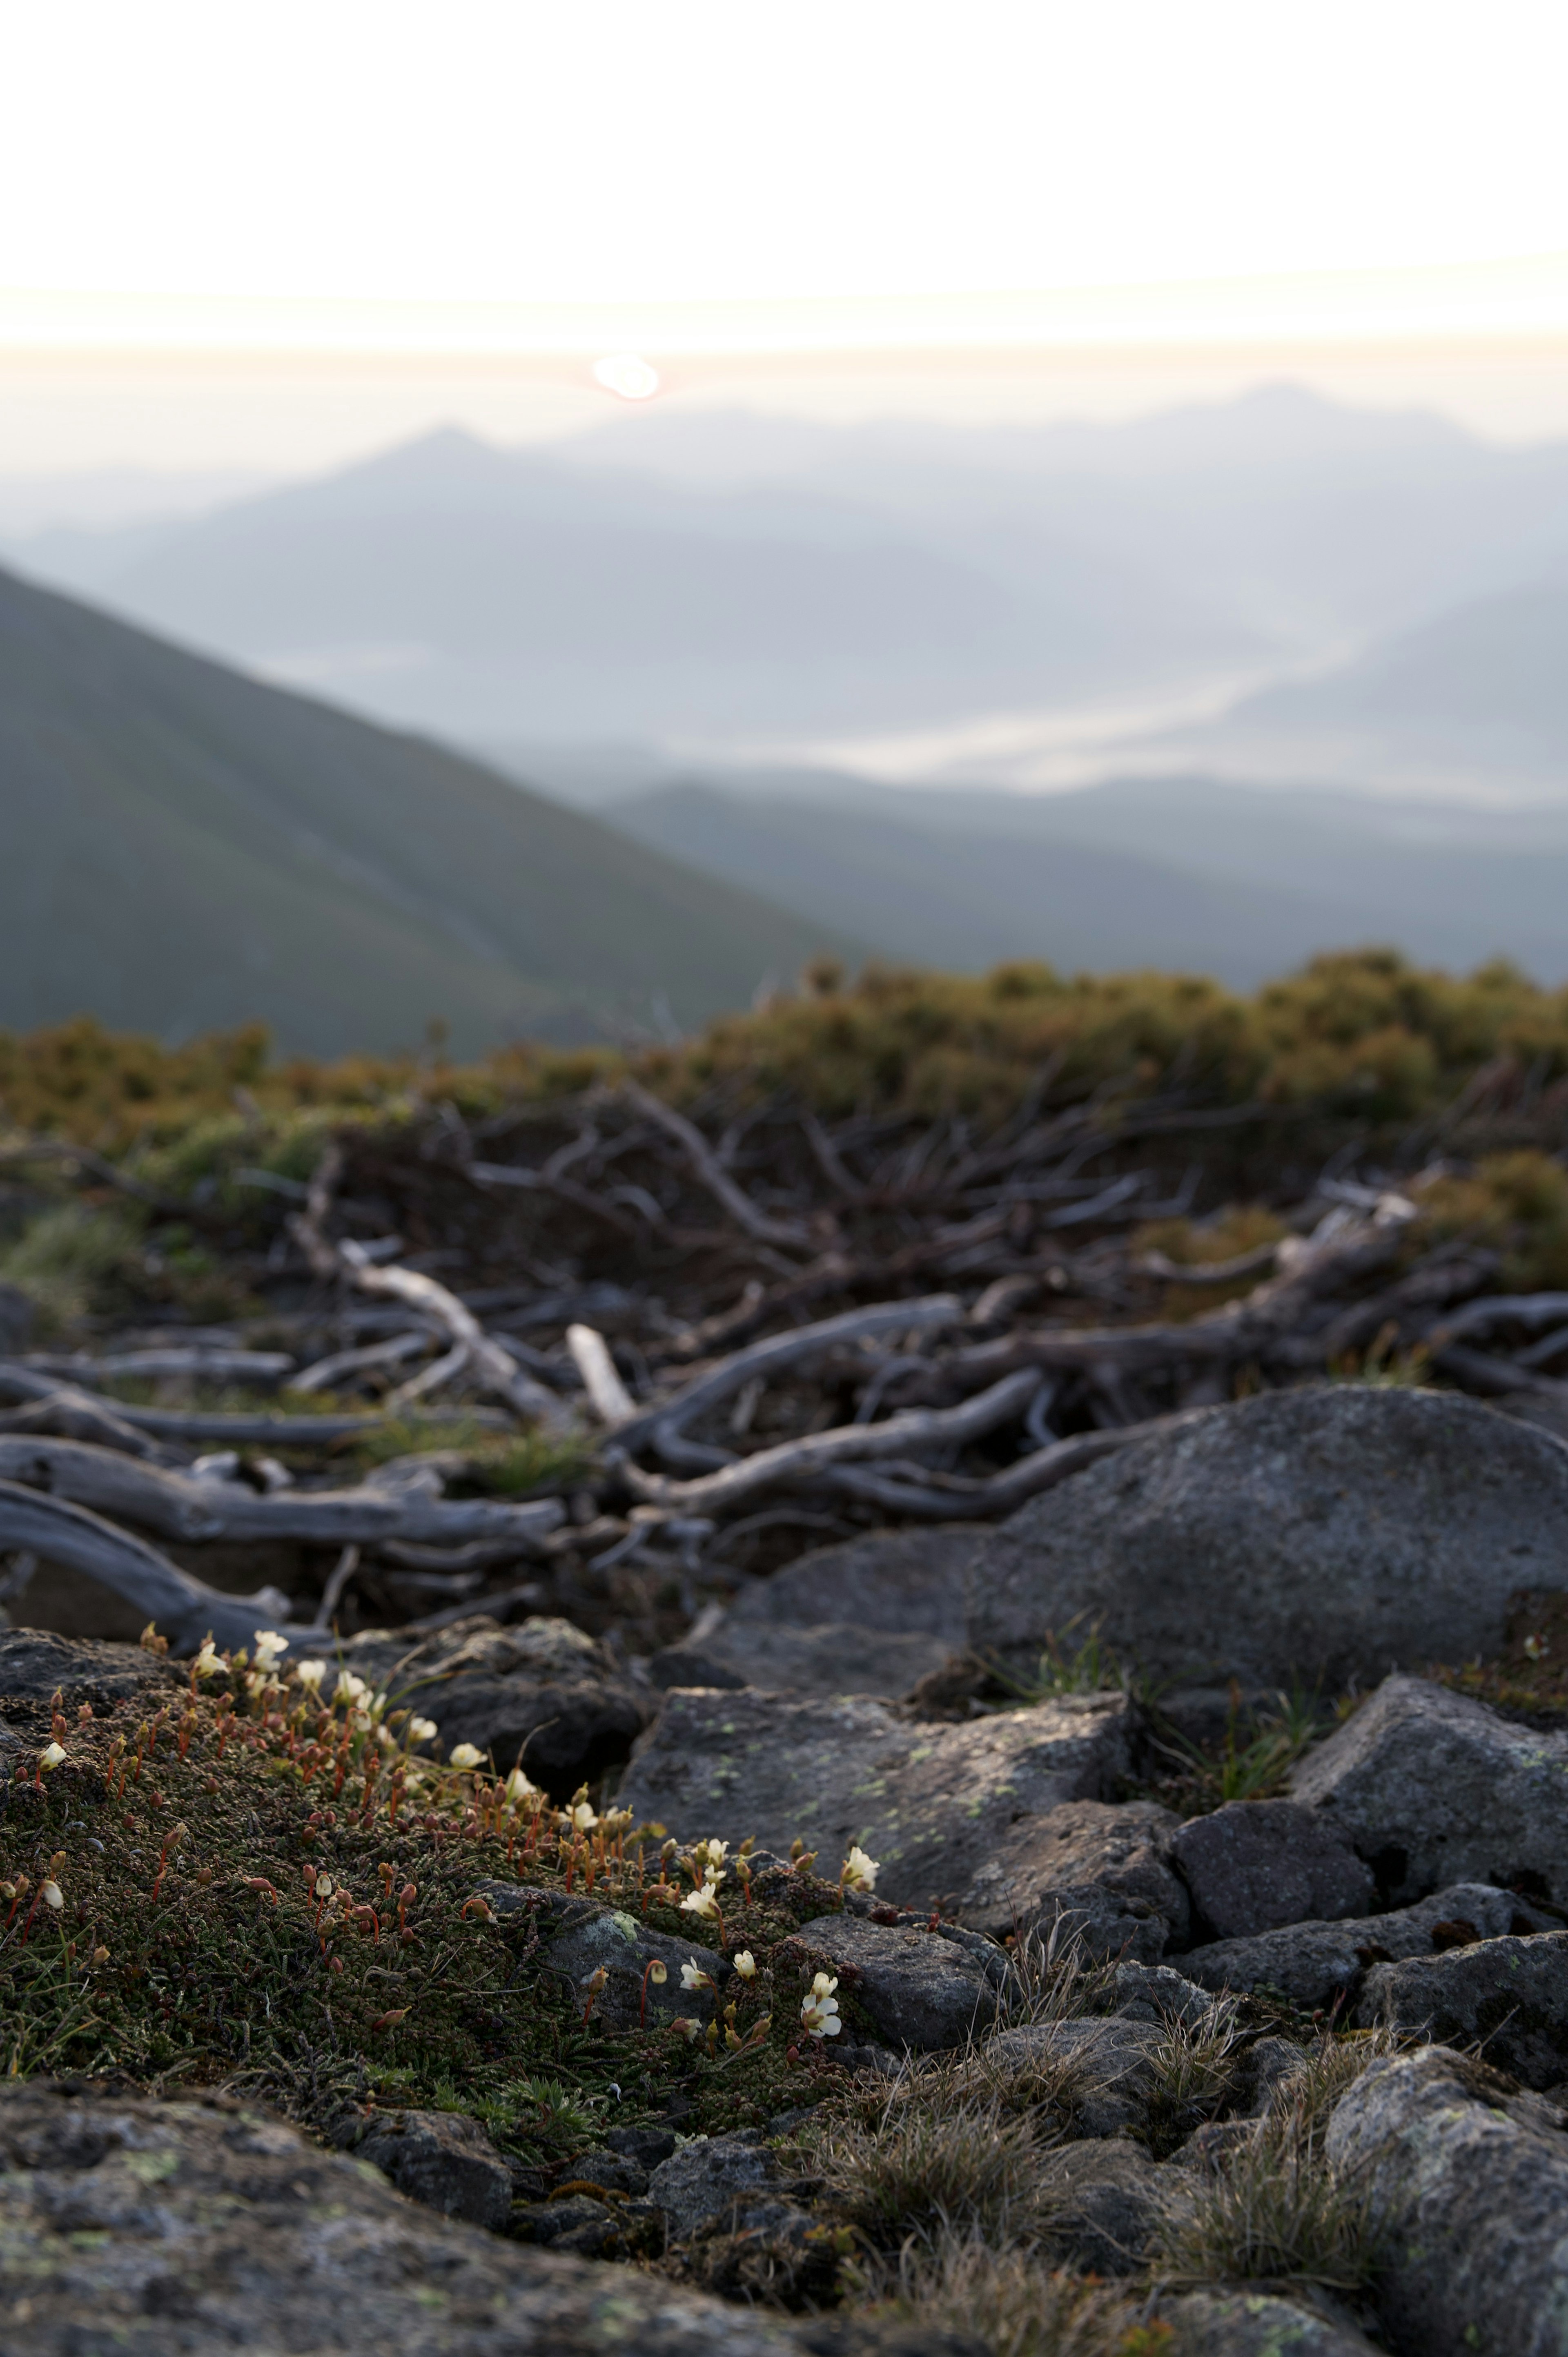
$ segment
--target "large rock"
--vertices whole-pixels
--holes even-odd
[[[965,1573],[978,1544],[992,1534],[986,1525],[948,1524],[931,1528],[876,1532],[802,1555],[768,1579],[748,1584],[727,1612],[725,1626],[789,1628],[839,1621],[895,1634],[917,1633],[939,1640],[951,1652],[962,1644],[965,1627]]]
[[[1162,2300],[1157,2314],[1173,2330],[1165,2357],[1374,2357],[1374,2345],[1350,2322],[1317,2314],[1308,2308],[1268,2291],[1230,2289],[1197,2291]]]
[[[399,1699],[435,1723],[441,1757],[460,1742],[473,1744],[504,1773],[519,1763],[556,1798],[566,1799],[578,1785],[625,1760],[652,1706],[615,1672],[603,1648],[564,1619],[532,1618],[510,1629],[481,1616],[455,1624],[411,1648],[392,1632],[367,1632],[344,1648],[347,1665],[375,1684],[393,1684]]]
[[[843,1979],[841,1998],[852,1987],[880,2037],[895,2047],[929,2050],[957,2047],[991,2024],[1006,1969],[1004,1953],[977,1936],[954,1938],[941,1927],[881,1925],[849,1914],[833,1914],[806,1921],[795,1935],[803,1945],[826,1956]]]
[[[1304,1921],[1328,1921],[1367,1913],[1377,1899],[1374,1876],[1350,1847],[1348,1835],[1335,1823],[1287,1800],[1235,1802],[1182,1825],[1170,1839],[1170,1852],[1190,1892],[1197,1917],[1208,1938],[1240,1938]]]
[[[1374,2295],[1389,2347],[1405,2357],[1560,2357],[1568,2341],[1568,2140],[1541,2119],[1537,2098],[1509,2099],[1505,2083],[1452,2051],[1436,2048],[1373,2063],[1337,2105],[1326,2136],[1328,2158],[1368,2189],[1380,2247]]]
[[[1273,1989],[1306,2012],[1327,2007],[1358,1992],[1365,1974],[1379,1963],[1433,1953],[1449,1927],[1466,1926],[1475,1938],[1492,1939],[1522,1930],[1542,1930],[1546,1920],[1527,1910],[1513,1893],[1478,1883],[1451,1887],[1406,1910],[1347,1921],[1302,1923],[1246,1938],[1218,1942],[1189,1951],[1179,1959],[1182,1974],[1210,1991]]]
[[[410,2203],[369,2165],[323,2150],[274,2115],[238,2104],[67,2093],[46,2082],[0,2081],[0,2340],[28,2357],[205,2357],[214,2350],[299,2357],[585,2357],[633,2348],[645,2357],[784,2357],[802,2345],[789,2328],[636,2272],[537,2252]]]
[[[1008,1824],[961,1897],[958,1911],[964,1922],[1000,1937],[1010,1931],[1048,1930],[1058,1920],[1081,1939],[1086,1951],[1097,1958],[1126,1955],[1155,1964],[1172,1939],[1185,1943],[1188,1927],[1188,1894],[1170,1864],[1172,1841],[1181,1823],[1172,1813],[1149,1801],[1115,1803],[1079,1799]]]
[[[1102,1797],[1130,1768],[1135,1714],[1122,1695],[1075,1696],[957,1726],[917,1721],[871,1699],[798,1700],[766,1694],[675,1690],[636,1751],[618,1798],[639,1822],[658,1822],[682,1839],[755,1836],[764,1847],[787,1856],[797,1836],[818,1854],[818,1870],[832,1880],[852,1845],[858,1844],[881,1864],[876,1897],[912,1906],[950,1905],[966,1890],[1015,1819],[1076,1799]]]
[[[66,1710],[73,1716],[83,1702],[90,1703],[98,1715],[146,1697],[155,1708],[176,1684],[177,1673],[161,1657],[133,1644],[71,1638],[29,1628],[0,1629],[0,1719],[14,1719],[31,1727],[40,1711],[47,1727],[52,1695],[59,1689]]]
[[[1392,1668],[1498,1652],[1509,1597],[1520,1587],[1568,1588],[1568,1446],[1465,1397],[1398,1388],[1340,1386],[1267,1394],[1213,1410],[1133,1444],[1024,1507],[977,1554],[970,1573],[968,1636],[975,1652],[1027,1665],[1055,1631],[1098,1624],[1102,1643],[1152,1674],[1187,1685],[1236,1676],[1244,1686],[1369,1683]]]
[[[1079,2270],[1114,2277],[1138,2272],[1163,2214],[1165,2181],[1158,2165],[1132,2138],[1080,2138],[1042,2157],[1037,2182],[1048,2206],[1048,2238],[1052,2257]]]
[[[1568,1735],[1538,1733],[1503,1718],[1483,1704],[1418,1678],[1391,1677],[1332,1737],[1301,1763],[1292,1781],[1296,1800],[1322,1811],[1372,1866],[1385,1896],[1398,1901],[1449,1881],[1466,1879],[1521,1888],[1538,1896],[1568,1900]]]
[[[1357,2020],[1364,2026],[1386,2026],[1448,2045],[1480,2049],[1487,2061],[1530,2087],[1544,2091],[1568,2079],[1568,1931],[1530,1938],[1502,1937],[1395,1963],[1375,1964],[1368,1974],[1358,2003]]]
[[[650,1664],[657,1683],[740,1686],[807,1695],[869,1694],[896,1697],[908,1694],[922,1678],[945,1667],[953,1649],[941,1639],[918,1632],[890,1631],[840,1620],[796,1626],[727,1620],[708,1631],[699,1650],[674,1649]]]
[[[381,2169],[405,2196],[452,2218],[498,2232],[508,2223],[512,2198],[510,2171],[479,2122],[465,2115],[413,2110],[381,2115],[361,2123],[343,2141],[361,2158]]]

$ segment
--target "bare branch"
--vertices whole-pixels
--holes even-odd
[[[700,1131],[682,1114],[628,1079],[620,1083],[620,1094],[648,1118],[655,1122],[682,1146],[699,1180],[743,1230],[759,1242],[796,1249],[810,1248],[810,1232],[799,1222],[777,1220],[761,1211],[721,1166]]]
[[[565,1341],[593,1407],[600,1421],[612,1428],[629,1423],[638,1414],[637,1405],[616,1368],[608,1346],[597,1330],[585,1324],[574,1323],[566,1328]]]

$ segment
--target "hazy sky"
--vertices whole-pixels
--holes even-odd
[[[939,410],[973,356],[1232,350],[1359,349],[1443,354],[1549,385],[1540,427],[1568,412],[1568,188],[1560,129],[1568,25],[1561,0],[796,0],[765,8],[748,0],[271,0],[264,9],[198,0],[1,0],[7,104],[0,159],[0,469],[170,457],[188,420],[188,463],[294,464],[349,380],[319,376],[328,359],[376,357],[390,368],[527,363],[533,407],[510,385],[521,430],[554,431],[616,396],[588,390],[592,358],[630,345],[680,385],[714,384],[714,363],[783,361],[804,385],[811,355],[918,353]],[[213,364],[268,355],[295,371],[273,409],[253,369],[242,400]],[[147,361],[105,366],[102,353],[158,355],[170,395],[148,394]],[[392,418],[365,377],[364,441]],[[231,421],[202,442],[203,382]]]

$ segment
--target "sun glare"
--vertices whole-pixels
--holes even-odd
[[[649,399],[659,390],[660,381],[657,370],[640,355],[629,351],[604,356],[594,363],[592,374],[601,386],[623,399],[635,402]]]

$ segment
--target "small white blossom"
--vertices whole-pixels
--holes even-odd
[[[754,1956],[748,1949],[738,1953],[733,1959],[734,1969],[739,1976],[747,1981],[755,1977],[757,1969]]]
[[[333,1692],[334,1703],[358,1705],[369,1692],[367,1682],[345,1669],[339,1672]]]
[[[280,1633],[271,1631],[257,1631],[255,1634],[255,1667],[262,1672],[270,1671],[289,1647],[290,1641]]]
[[[449,1766],[460,1770],[469,1770],[480,1765],[485,1755],[473,1744],[465,1742],[455,1745],[449,1756]]]
[[[691,1959],[682,1966],[682,1987],[688,1992],[712,1988],[714,1985],[710,1975],[698,1964],[695,1959]]]
[[[59,1885],[52,1878],[43,1881],[40,1891],[42,1901],[50,1910],[58,1911],[64,1908],[64,1896]]]
[[[526,1775],[519,1764],[511,1770],[506,1783],[507,1797],[514,1806],[520,1807],[530,1799],[542,1799],[543,1795]]]
[[[873,1859],[859,1846],[852,1846],[842,1869],[841,1881],[846,1887],[869,1893],[875,1889],[879,1862]]]
[[[415,1716],[410,1719],[407,1732],[410,1743],[422,1743],[434,1739],[438,1732],[436,1723],[430,1719]]]
[[[658,1986],[662,1985],[668,1980],[668,1969],[661,1960],[656,1957],[649,1963],[646,1977]]]
[[[62,1746],[57,1741],[52,1740],[40,1754],[40,1766],[46,1770],[51,1770],[63,1762],[67,1755]]]
[[[811,1989],[801,2005],[801,2022],[807,2034],[821,2037],[839,2036],[843,2027],[834,1993],[838,1985],[838,1979],[819,1972],[814,1978]]]
[[[219,1674],[223,1665],[209,1635],[205,1638],[192,1664],[192,1676],[197,1679],[205,1679]]]
[[[681,1901],[681,1910],[705,1918],[716,1917],[720,1910],[712,1888],[705,1884],[701,1888],[686,1894]]]
[[[295,1666],[295,1674],[299,1684],[315,1693],[318,1694],[328,1666],[325,1661],[318,1659],[306,1659],[299,1662]]]
[[[584,1835],[593,1830],[600,1823],[597,1814],[587,1802],[580,1802],[574,1804],[567,1813],[567,1828],[577,1835]]]

